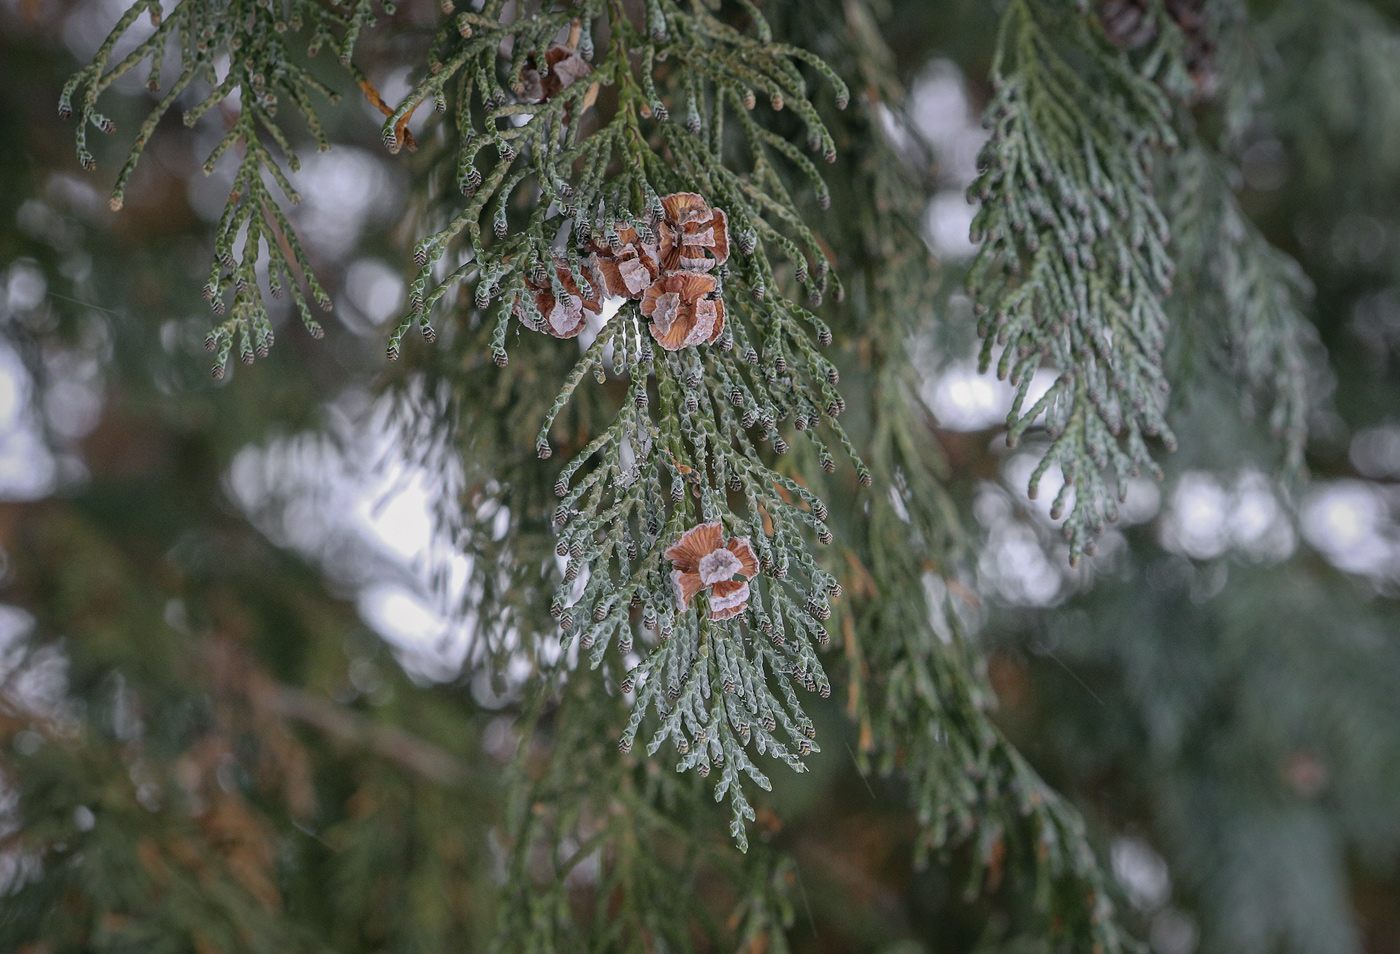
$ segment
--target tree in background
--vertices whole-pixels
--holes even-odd
[[[1400,734],[1396,730],[1399,436],[1389,358],[1400,342],[1400,12],[1382,0],[963,2],[615,0],[386,4],[240,0],[38,5],[0,5],[0,273],[5,573],[0,940],[24,951],[1082,951],[1381,952],[1400,945]]]

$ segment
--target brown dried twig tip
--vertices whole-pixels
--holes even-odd
[[[710,616],[713,621],[734,618],[745,609],[750,593],[749,580],[758,574],[759,566],[748,537],[725,539],[721,522],[717,521],[693,527],[664,552],[673,565],[672,580],[678,601],[683,609],[688,607],[690,600],[702,590],[709,589]]]
[[[417,107],[416,104],[393,126],[394,142],[388,145],[391,152],[396,153],[405,148],[411,152],[415,152],[419,145],[407,126]],[[387,117],[393,116],[395,110],[386,103],[377,89],[367,77],[362,76],[357,80],[367,100]]]

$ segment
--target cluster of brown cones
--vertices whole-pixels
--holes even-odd
[[[650,321],[650,332],[663,349],[674,351],[718,340],[725,323],[725,307],[711,271],[729,259],[728,221],[723,211],[712,207],[697,193],[674,193],[661,199],[663,213],[652,234],[645,239],[634,227],[619,229],[614,242],[593,241],[580,284],[563,261],[555,262],[558,287],[551,281],[526,283],[546,324],[541,330],[561,338],[575,337],[583,329],[588,313],[599,314],[603,295],[641,301],[641,311]]]
[[[633,227],[619,230],[616,244],[594,241],[589,266],[610,295],[641,300],[641,311],[650,321],[650,333],[663,348],[673,351],[717,340],[726,322],[724,304],[717,291],[717,281],[708,272],[729,259],[728,221],[723,211],[712,207],[696,193],[674,193],[661,199],[663,213],[655,228],[654,241],[645,241]]]

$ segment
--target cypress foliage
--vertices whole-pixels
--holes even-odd
[[[1340,310],[1400,275],[1393,253],[1363,251],[1369,273],[1336,267],[1292,220],[1400,222],[1393,199],[1357,206],[1354,184],[1395,195],[1394,145],[1371,118],[1400,114],[1395,12],[1356,0],[1287,0],[1263,15],[1237,2],[1009,0],[992,8],[866,0],[443,0],[442,4],[236,0],[136,0],[64,82],[53,51],[25,52],[0,80],[33,75],[75,130],[77,170],[0,203],[7,259],[2,337],[42,409],[46,377],[86,361],[110,376],[103,423],[81,446],[40,409],[32,424],[75,476],[0,526],[11,567],[4,599],[28,611],[8,646],[0,696],[0,769],[7,794],[0,946],[21,951],[726,951],[911,950],[1180,951],[1186,923],[1207,950],[1361,951],[1345,869],[1376,834],[1365,877],[1383,884],[1396,849],[1394,732],[1385,731],[1394,571],[1314,550],[1252,559],[1115,526],[1146,473],[1177,493],[1194,472],[1282,460],[1274,501],[1350,471],[1334,419],[1384,425],[1389,381],[1332,396],[1327,361],[1367,364],[1342,340]],[[353,148],[370,144],[411,186],[393,234],[360,240],[406,275],[402,305],[381,330],[354,337],[313,314],[363,305],[298,215],[299,151]],[[323,486],[384,449],[425,483],[431,540],[409,572],[389,559],[337,576],[337,540],[307,534],[309,495],[283,483],[291,473]],[[959,60],[985,109],[969,261],[935,262],[922,216],[941,180],[910,89],[932,50]],[[436,683],[402,669],[345,598],[358,585],[407,578],[425,589],[465,649]],[[1007,422],[993,440],[952,437],[927,409],[922,356],[977,334],[981,369],[1011,384]],[[163,223],[130,249],[111,237],[143,214],[179,149],[207,176],[233,169],[214,221]],[[1061,588],[1036,609],[997,596],[996,527],[1017,527]],[[1166,859],[1176,893],[1164,901],[1120,861],[1132,834]],[[1287,202],[1260,186],[1261,142],[1299,159]],[[116,167],[108,219],[55,197]],[[1030,454],[1029,487],[996,484],[1000,455]],[[372,451],[327,419],[360,400]],[[9,94],[14,133],[42,125],[25,96]],[[147,314],[189,314],[199,288],[214,320],[145,321]],[[196,379],[190,339],[212,351],[215,383]],[[1353,590],[1363,576],[1381,596],[1365,607]],[[1030,501],[1062,476],[1044,513]],[[52,300],[25,303],[35,275]],[[0,151],[5,169],[43,165]]]

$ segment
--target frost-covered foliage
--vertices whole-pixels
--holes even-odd
[[[180,102],[187,127],[226,104],[233,108],[234,120],[204,162],[205,175],[231,150],[239,157],[238,171],[216,232],[214,261],[204,293],[216,315],[230,314],[209,335],[207,347],[216,354],[214,376],[221,377],[235,343],[245,364],[269,350],[274,335],[260,290],[258,263],[266,258],[268,291],[276,298],[289,291],[306,328],[317,338],[323,333],[309,306],[308,297],[324,311],[332,306],[273,191],[272,183],[292,202],[300,201],[280,163],[295,173],[301,166],[277,111],[293,109],[309,128],[319,151],[331,148],[318,115],[319,103],[340,100],[301,63],[325,44],[335,48],[343,65],[348,65],[358,36],[374,15],[369,0],[359,0],[347,14],[309,0],[276,5],[243,0],[225,4],[182,0],[165,14],[160,0],[140,0],[127,9],[89,65],[75,74],[65,87],[59,106],[60,116],[72,115],[74,96],[79,97],[77,140],[79,162],[88,169],[96,165],[85,139],[89,125],[108,135],[116,132],[115,124],[97,109],[99,96],[115,81],[144,66],[150,91],[165,93],[143,123],[112,193],[111,206],[120,210],[127,184],[161,119]],[[112,63],[113,52],[144,17],[152,28],[124,58]],[[178,65],[165,62],[171,46],[179,53]]]
[[[744,840],[744,818],[753,818],[740,778],[770,784],[745,747],[800,767],[815,732],[797,692],[830,690],[815,649],[829,640],[822,623],[839,586],[811,555],[808,542],[830,543],[826,504],[771,462],[795,440],[813,443],[826,471],[854,449],[834,420],[844,408],[835,367],[819,350],[832,339],[825,322],[790,297],[801,290],[812,304],[842,293],[826,255],[789,194],[798,185],[829,204],[829,194],[810,158],[764,125],[768,115],[791,111],[802,123],[810,152],[833,162],[836,147],[808,97],[811,79],[831,83],[838,107],[847,102],[846,86],[819,59],[797,47],[776,42],[761,15],[751,10],[749,31],[739,31],[704,6],[652,3],[637,21],[602,1],[502,21],[500,2],[449,17],[420,82],[384,124],[386,144],[394,144],[397,124],[427,100],[451,113],[460,205],[444,204],[442,226],[415,248],[420,273],[410,291],[414,311],[391,336],[391,355],[414,322],[432,339],[432,312],[464,282],[477,310],[495,316],[489,354],[505,368],[513,329],[572,339],[587,330],[592,338],[563,380],[532,445],[542,459],[562,447],[570,459],[555,478],[557,555],[567,563],[551,610],[564,633],[638,699],[620,745],[629,748],[649,710],[662,719],[649,736],[649,752],[674,739],[683,767],[718,775],[718,789],[734,801],[734,837]],[[688,570],[706,595],[694,604],[672,578],[683,571],[676,547],[699,527],[713,525],[724,538],[745,541],[744,567],[707,566],[698,550]],[[603,428],[576,435],[560,427],[560,415],[588,378],[626,382],[626,399]],[[623,299],[605,325],[599,316],[606,300]],[[636,645],[643,658],[624,673],[622,663]],[[509,62],[496,62],[503,44],[512,51]]]
[[[1169,448],[1175,444],[1164,414],[1168,383],[1161,367],[1168,323],[1163,304],[1173,273],[1167,220],[1153,192],[1152,154],[1175,145],[1171,102],[1153,75],[1171,67],[1171,49],[1162,38],[1140,68],[1111,44],[1096,22],[1059,4],[1017,0],[1003,18],[992,74],[995,95],[986,113],[992,134],[979,161],[983,171],[968,193],[983,203],[972,230],[983,243],[968,278],[980,312],[984,371],[1000,347],[996,373],[1018,388],[1008,419],[1008,442],[1014,444],[1041,417],[1052,441],[1029,483],[1033,497],[1046,470],[1057,465],[1066,478],[1051,514],[1065,513],[1072,562],[1093,549],[1092,536],[1117,517],[1116,499],[1126,492],[1128,478],[1144,470],[1160,474],[1147,443],[1157,437]],[[1059,375],[1043,396],[1026,407],[1034,372],[1046,364]]]

